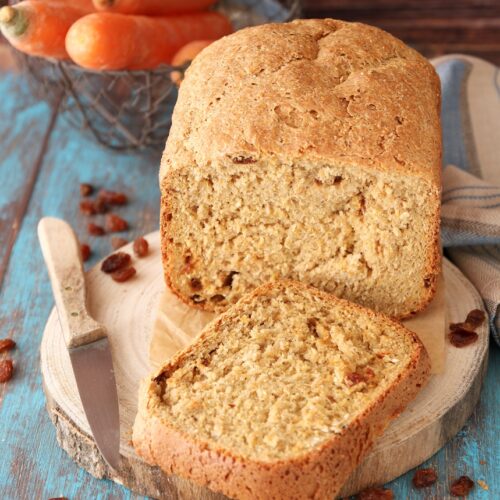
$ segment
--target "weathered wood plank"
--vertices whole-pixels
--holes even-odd
[[[21,499],[46,498],[63,495],[73,498],[137,498],[119,486],[96,481],[77,467],[58,447],[53,427],[46,413],[39,368],[39,346],[43,327],[53,302],[36,235],[36,224],[42,215],[56,215],[69,220],[86,240],[102,255],[110,249],[109,238],[86,238],[86,220],[78,214],[79,181],[91,181],[97,185],[122,190],[131,195],[130,205],[119,212],[133,224],[129,237],[154,229],[157,225],[158,203],[157,174],[159,157],[111,154],[82,136],[78,132],[69,128],[63,120],[58,120],[49,142],[47,151],[29,205],[13,248],[0,296],[0,320],[2,324],[2,336],[10,333],[19,346],[11,355],[16,365],[15,377],[7,384],[0,385],[0,437],[2,457],[0,461],[0,490],[4,498]],[[10,104],[11,116],[16,116],[17,140],[37,123],[47,119],[47,107],[40,103],[24,127],[17,124],[24,112]],[[13,144],[9,163],[1,162],[2,173],[13,171],[18,177],[18,185],[23,186],[23,174],[15,172],[20,152]],[[2,75],[0,82],[9,81],[2,88],[6,95],[12,95],[19,83],[10,75]],[[39,147],[41,136],[30,136],[23,149]],[[7,225],[13,218],[10,214]]]
[[[0,143],[2,147],[2,160],[0,164],[0,177],[4,183],[0,194],[0,287],[7,266],[12,248],[29,201],[36,177],[39,171],[44,152],[44,138],[48,137],[53,125],[52,114],[47,105],[36,101],[18,83],[18,77],[13,72],[0,79],[0,95],[5,96],[0,107]],[[0,46],[0,59],[2,67],[12,65],[10,53],[5,46]]]

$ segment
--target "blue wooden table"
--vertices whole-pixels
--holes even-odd
[[[87,235],[85,218],[78,213],[79,183],[84,182],[126,192],[131,202],[117,212],[130,222],[132,228],[123,236],[129,239],[156,229],[158,225],[159,199],[157,176],[160,152],[140,155],[109,152],[66,124],[65,119],[31,96],[23,79],[14,71],[4,51],[0,50],[0,180],[0,338],[11,337],[17,342],[17,349],[7,354],[15,362],[15,376],[10,382],[0,385],[0,499],[45,499],[62,496],[72,499],[116,499],[140,498],[124,488],[109,481],[99,481],[77,467],[57,445],[55,432],[46,412],[39,365],[39,349],[43,328],[53,304],[50,287],[38,245],[36,230],[38,219],[47,215],[62,217],[71,223],[82,240],[91,244],[93,256],[88,266],[112,250],[109,237],[94,238]],[[389,485],[397,499],[448,498],[448,484],[463,473],[488,485],[488,492],[477,484],[469,499],[500,499],[500,349],[492,344],[487,377],[479,405],[465,427],[451,442],[424,465],[436,467],[440,479],[434,487],[419,492],[411,487],[412,471]]]

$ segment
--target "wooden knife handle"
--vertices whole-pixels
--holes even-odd
[[[59,218],[46,217],[41,219],[38,225],[38,236],[50,279],[61,326],[67,348],[74,348],[90,343],[106,336],[104,328],[91,317],[87,311],[85,279],[78,240],[69,224]]]

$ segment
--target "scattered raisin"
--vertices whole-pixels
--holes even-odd
[[[107,203],[103,200],[99,198],[97,198],[93,203],[95,213],[99,214],[103,214],[107,212],[109,208]]]
[[[93,193],[94,189],[92,185],[87,183],[81,183],[80,186],[80,193],[82,197],[87,197],[91,195]]]
[[[357,500],[393,500],[394,496],[392,490],[380,487],[373,487],[364,490],[357,495]]]
[[[437,480],[437,474],[434,468],[425,468],[424,469],[420,469],[416,471],[414,476],[412,480],[414,487],[418,489],[428,487],[434,484]]]
[[[432,283],[432,278],[430,277],[428,277],[424,279],[424,286],[425,288],[429,288],[430,287]]]
[[[486,318],[484,311],[477,309],[475,309],[468,313],[465,323],[470,326],[474,329],[477,328],[482,325]]]
[[[88,216],[95,215],[96,211],[94,203],[92,200],[82,200],[79,205],[80,211],[83,214]]]
[[[136,269],[133,267],[128,267],[123,269],[119,269],[111,273],[111,276],[114,281],[119,282],[124,282],[128,280],[136,274]]]
[[[206,299],[197,294],[193,295],[189,298],[196,304],[199,304],[205,302]]]
[[[366,379],[371,379],[375,376],[375,372],[369,367],[366,367],[364,371],[364,375]]]
[[[476,342],[478,338],[478,334],[476,332],[472,331],[459,327],[451,331],[449,335],[450,343],[454,346],[458,348],[464,347]]]
[[[80,244],[80,251],[82,260],[85,262],[90,258],[91,253],[91,249],[89,245],[84,243],[82,244]]]
[[[12,339],[8,338],[4,339],[1,339],[0,342],[0,352],[2,352],[13,349],[16,345],[16,344]]]
[[[225,296],[220,294],[215,294],[217,295],[214,295],[210,298],[211,302],[217,303],[221,302],[225,300]]]
[[[223,286],[226,287],[231,287],[233,282],[233,277],[239,273],[235,271],[231,271],[226,277],[223,282]]]
[[[8,381],[12,378],[14,367],[13,369],[13,364],[12,360],[8,359],[0,361],[0,383],[4,383]]]
[[[450,330],[453,331],[461,328],[466,330],[473,331],[477,328],[483,323],[486,318],[484,311],[476,309],[468,313],[466,320],[464,322],[456,323],[450,323]]]
[[[117,232],[126,231],[128,228],[128,223],[124,219],[117,215],[111,213],[106,216],[106,227],[108,231],[113,232]]]
[[[106,203],[112,205],[124,205],[128,202],[128,198],[124,193],[105,190],[100,190],[98,197]]]
[[[89,234],[95,236],[101,236],[105,234],[105,231],[103,227],[95,224],[93,223],[89,223],[87,227]]]
[[[125,239],[120,237],[112,237],[111,240],[111,245],[114,250],[117,250],[122,247],[128,244],[128,240]]]
[[[134,252],[137,256],[138,257],[145,257],[148,253],[149,249],[149,245],[147,241],[144,237],[139,237],[134,240],[133,247]]]
[[[365,376],[359,373],[355,372],[346,375],[345,379],[348,386],[353,386],[357,384],[365,381]]]
[[[201,281],[197,278],[191,278],[190,281],[190,286],[192,290],[197,291],[201,290],[203,287]]]
[[[101,265],[101,270],[105,273],[109,274],[122,269],[129,266],[131,262],[131,256],[124,252],[118,252],[111,255],[104,260]]]
[[[452,484],[450,488],[450,492],[452,496],[467,496],[474,486],[474,482],[467,476],[462,476],[455,480]]]

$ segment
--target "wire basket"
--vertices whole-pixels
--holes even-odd
[[[173,71],[184,72],[187,66],[177,67],[163,65],[153,70],[141,71],[95,71],[82,68],[69,61],[61,61],[31,56],[15,51],[18,62],[27,77],[32,92],[39,98],[46,100],[53,106],[59,106],[59,112],[72,126],[92,134],[101,145],[117,150],[163,149],[170,128],[172,112],[177,98],[177,88],[170,78]],[[300,0],[222,0],[217,3],[216,9],[228,15],[235,29],[270,22],[283,22],[299,17],[301,10]]]

